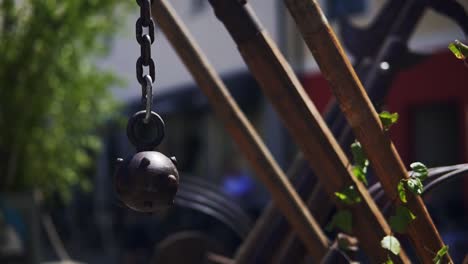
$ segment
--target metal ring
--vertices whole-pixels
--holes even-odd
[[[143,19],[142,24],[144,27],[148,27],[151,22],[151,4],[149,0],[143,0],[143,2],[139,1],[142,2],[139,4],[141,8],[140,9],[140,17]]]
[[[146,86],[145,85],[146,82],[144,78],[143,71],[143,59],[141,56],[137,59],[136,66],[136,76],[138,81],[141,86],[142,84],[142,88]],[[152,79],[153,83],[155,79],[155,64],[152,58],[150,58],[148,68],[149,66],[149,74]]]
[[[142,60],[143,60],[142,63],[144,66],[148,66],[150,62],[149,61],[151,58],[151,39],[149,35],[148,34],[144,34],[142,38],[142,42],[140,48]]]
[[[137,42],[141,45],[143,40],[143,18],[141,17],[137,19],[135,26],[136,38]],[[154,43],[155,35],[155,25],[153,20],[151,17],[148,27],[149,27],[148,32],[149,35],[151,39],[151,44]]]
[[[146,82],[145,100],[146,106],[146,114],[144,119],[143,120],[144,123],[147,124],[149,123],[150,119],[152,102],[153,98],[152,89],[152,81],[153,83],[151,76],[147,75],[145,75],[144,78]]]
[[[144,118],[146,117],[146,110],[142,110],[134,114],[129,120],[127,126],[127,136],[129,140],[137,149],[137,151],[151,151],[155,149],[162,141],[165,135],[165,124],[162,118],[158,114],[154,112],[150,112],[149,122],[147,123],[144,122]]]
[[[141,5],[141,1],[143,0],[136,0],[136,2],[140,7]],[[154,0],[151,0],[151,6],[153,4]]]

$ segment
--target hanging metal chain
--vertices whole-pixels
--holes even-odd
[[[151,6],[152,0],[135,0],[140,7],[140,17],[137,19],[135,27],[136,35],[136,39],[140,46],[141,53],[136,62],[136,77],[142,89],[142,104],[146,106],[146,115],[144,121],[146,123],[148,122],[151,111],[152,95],[152,84],[155,80],[155,64],[151,56],[151,45],[155,39],[155,24],[152,18],[151,11]],[[144,67],[148,67],[148,73],[144,73]],[[146,27],[146,32],[143,31]]]

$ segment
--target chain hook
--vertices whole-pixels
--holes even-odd
[[[152,88],[152,83],[153,81],[150,75],[146,74],[144,77],[146,85],[145,88],[145,94],[144,99],[145,97],[146,111],[143,121],[147,125],[150,119],[152,104],[153,99]]]

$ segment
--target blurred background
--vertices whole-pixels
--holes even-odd
[[[130,156],[134,151],[125,134],[126,119],[141,108],[141,89],[135,78],[135,63],[140,51],[134,36],[134,24],[139,14],[135,0],[69,0],[65,1],[1,0],[0,5],[0,263],[50,263],[69,260],[85,263],[206,263],[207,252],[231,258],[269,200],[269,194],[259,181],[211,109],[208,102],[158,28],[152,51],[156,64],[153,110],[161,114],[166,122],[166,136],[159,150],[169,156],[177,156],[181,185],[174,209],[150,215],[135,213],[122,206],[115,195],[112,180],[116,158]],[[391,129],[390,134],[405,164],[420,160],[430,168],[468,163],[468,67],[448,50],[447,46],[456,39],[466,43],[468,1],[416,0],[319,0],[321,5],[377,108],[399,113],[400,119]],[[225,82],[233,96],[257,129],[277,161],[286,172],[298,150],[243,62],[234,43],[205,0],[171,0],[172,4]],[[333,114],[333,97],[313,58],[304,44],[282,1],[249,0],[254,11],[300,78],[305,90],[330,124],[339,118]],[[465,176],[439,185],[424,197],[433,218],[456,263],[460,263],[468,252],[468,181]],[[343,148],[347,150],[354,137],[343,122],[331,128]],[[304,166],[304,174],[310,174],[308,167]]]

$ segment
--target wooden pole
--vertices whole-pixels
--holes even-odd
[[[391,233],[390,228],[364,186],[352,174],[349,162],[315,107],[308,97],[296,76],[271,39],[261,27],[249,5],[243,0],[209,0],[217,17],[225,26],[237,45],[244,60],[259,83],[265,94],[270,99],[290,133],[301,149],[328,194],[339,206],[343,207],[333,194],[353,184],[362,198],[362,202],[347,208],[352,212],[354,233],[359,239],[363,248],[373,263],[383,263],[387,258],[387,251],[380,246],[380,242],[383,237]],[[395,258],[396,262],[410,263],[403,251]]]
[[[361,143],[374,170],[390,200],[399,203],[397,188],[399,181],[408,177],[405,167],[388,135],[383,129],[377,113],[334,33],[319,6],[314,0],[283,0],[296,22],[310,50],[313,54],[324,76],[329,82],[338,102],[357,138]],[[410,195],[406,206],[416,215],[416,219],[410,223],[407,232],[422,263],[431,263],[437,251],[444,246],[443,242],[420,196]],[[450,256],[446,258],[451,261]]]
[[[208,98],[214,111],[223,122],[226,128],[246,156],[257,175],[270,191],[273,201],[282,212],[305,245],[312,256],[318,259],[322,258],[327,251],[329,242],[325,235],[291,185],[285,174],[278,165],[252,126],[231,96],[221,80],[207,60],[173,9],[166,0],[154,0],[152,7],[152,13],[160,27],[202,90]]]

